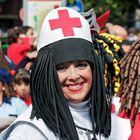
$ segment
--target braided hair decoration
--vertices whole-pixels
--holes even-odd
[[[125,53],[124,52],[121,46],[122,40],[122,38],[121,37],[106,33],[105,31],[107,30],[103,29],[102,29],[107,20],[109,16],[110,12],[109,10],[100,16],[101,17],[96,18],[95,13],[93,9],[91,9],[91,10],[83,14],[82,15],[86,18],[89,23],[91,28],[92,38],[95,45],[94,48],[95,49],[97,54],[98,54],[99,59],[102,66],[102,70],[104,74],[105,83],[107,99],[108,99],[108,102],[111,106],[111,100],[112,96],[116,96],[118,91],[119,91],[120,85],[120,66],[119,62],[123,57]]]
[[[121,77],[121,83],[118,96],[120,96],[122,100],[122,103],[120,108],[119,113],[123,110],[125,111],[125,115],[131,118],[131,123],[132,127],[133,127],[135,123],[136,115],[140,113],[140,40],[138,40],[138,41],[134,43],[124,57],[119,63],[120,63],[121,71],[120,73]]]

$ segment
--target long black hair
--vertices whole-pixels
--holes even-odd
[[[56,42],[48,46],[42,48],[39,52],[36,60],[32,68],[31,77],[31,93],[33,109],[31,116],[31,120],[35,116],[38,118],[42,118],[48,128],[56,135],[61,139],[72,140],[79,140],[75,125],[67,102],[64,96],[58,77],[56,69],[56,64],[60,62],[71,60],[73,61],[80,60],[86,60],[92,63],[93,67],[92,69],[93,73],[93,81],[91,89],[91,93],[89,93],[91,98],[90,103],[91,101],[91,116],[93,131],[94,138],[96,138],[95,134],[102,134],[106,137],[110,136],[111,126],[111,122],[110,111],[106,100],[106,96],[104,82],[103,73],[100,62],[94,49],[93,44],[89,42],[82,39],[76,39],[67,39]]]

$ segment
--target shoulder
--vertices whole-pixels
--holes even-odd
[[[39,132],[39,129],[30,123],[24,122],[20,122],[16,123],[12,131],[8,137],[8,138],[7,140],[15,139],[14,140],[17,138],[20,140],[26,140],[24,139],[29,140],[30,140],[34,138],[34,140],[40,140],[38,139],[45,140],[46,140],[46,138],[40,130]]]
[[[25,111],[28,107],[24,101],[22,99],[14,97],[11,97],[10,101],[12,106],[15,108],[18,116]]]
[[[15,97],[11,97],[10,101],[11,101],[12,104],[19,104],[26,105],[24,101],[22,99]]]
[[[4,138],[3,140],[11,140],[15,139],[12,137],[19,137],[20,135],[20,139],[22,136],[22,139],[21,140],[23,139],[30,140],[33,138],[36,138],[33,140],[37,140],[41,139],[42,140],[53,139],[55,140],[56,138],[56,137],[52,131],[47,127],[42,119],[36,119],[36,116],[35,118],[31,120],[30,117],[32,109],[32,105],[30,105],[30,107],[21,115],[17,118],[11,126],[4,130],[1,134],[2,134],[2,138]],[[7,139],[5,138],[9,138],[9,139]],[[13,138],[14,139],[10,139],[11,138]]]

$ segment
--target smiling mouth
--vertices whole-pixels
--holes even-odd
[[[83,82],[76,84],[72,84],[66,85],[67,89],[73,92],[75,92],[79,91],[83,88],[84,84],[84,82]]]

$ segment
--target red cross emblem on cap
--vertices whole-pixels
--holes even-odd
[[[64,36],[66,37],[67,36],[74,36],[73,26],[74,27],[80,28],[82,26],[81,23],[80,19],[78,16],[77,18],[75,17],[71,18],[73,17],[69,17],[69,14],[67,9],[63,9],[65,10],[58,10],[58,12],[59,18],[57,19],[53,19],[49,20],[49,22],[51,30],[55,30],[56,29],[61,28]]]

